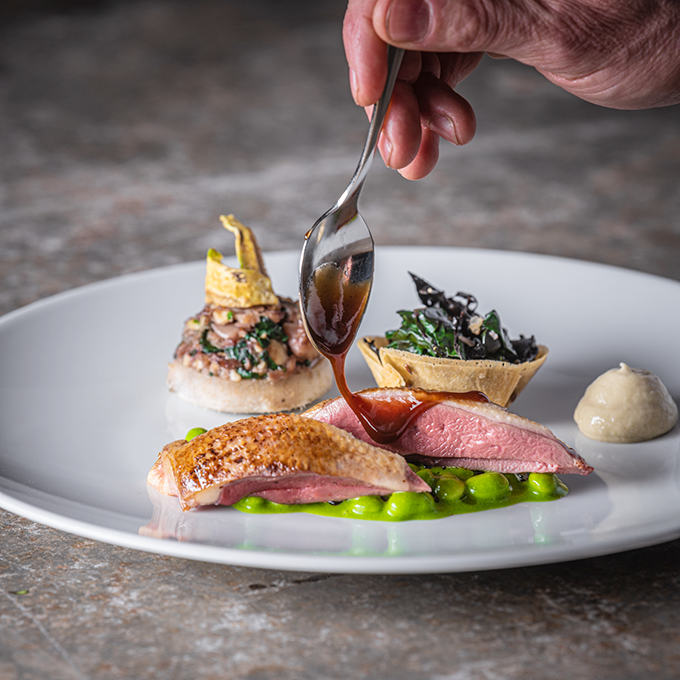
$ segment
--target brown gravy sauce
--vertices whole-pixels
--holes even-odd
[[[345,377],[345,360],[357,331],[368,300],[369,282],[354,283],[350,280],[351,262],[342,269],[329,262],[315,271],[313,280],[308,284],[306,313],[309,332],[320,351],[331,363],[337,385],[341,394],[360,421],[369,436],[378,443],[387,444],[397,440],[418,415],[440,402],[450,398],[466,399],[483,403],[489,402],[486,396],[480,392],[455,393],[441,392],[428,392],[421,390],[405,391],[397,395],[383,396],[373,393],[370,398],[350,392]]]

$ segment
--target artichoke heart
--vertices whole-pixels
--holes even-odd
[[[208,250],[205,286],[205,300],[207,304],[233,308],[245,308],[263,305],[276,305],[279,301],[273,291],[271,281],[267,276],[259,246],[253,233],[231,215],[219,217],[225,228],[234,233],[236,240],[236,252],[239,268],[227,267],[222,261],[222,254],[213,249]]]

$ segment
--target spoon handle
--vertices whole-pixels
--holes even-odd
[[[380,98],[374,107],[365,144],[356,170],[348,186],[336,204],[338,207],[353,194],[358,194],[368,174],[374,155],[375,150],[389,106],[393,90],[404,54],[403,49],[388,45],[387,57],[388,69],[385,87]]]

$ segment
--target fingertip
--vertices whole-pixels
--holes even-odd
[[[458,146],[462,145],[457,136],[456,127],[452,119],[447,115],[438,113],[428,120],[426,124],[428,129],[448,141]]]
[[[385,43],[374,31],[370,14],[368,14],[363,2],[357,0],[349,2],[343,23],[343,40],[347,61],[350,68],[350,86],[353,97],[357,105],[365,107],[376,103],[383,89],[387,72],[386,51]]]
[[[467,144],[472,141],[476,132],[476,117],[474,111],[469,103],[463,98],[456,94],[457,102],[457,106],[453,108],[449,118],[451,126],[446,128],[452,130],[452,139],[442,135],[443,138],[458,146],[462,146]],[[440,118],[438,123],[443,122]]]
[[[459,146],[469,143],[472,139],[476,131],[476,117],[470,104],[449,86],[431,74],[423,73],[413,88],[419,101],[421,120],[421,124],[447,141]]]
[[[419,106],[412,87],[403,81],[397,81],[394,89],[390,106],[381,137],[379,148],[388,167],[396,169],[402,168],[412,162],[418,152],[421,142],[421,127]]]
[[[379,20],[383,25],[389,40],[396,43],[417,43],[426,37],[430,31],[432,19],[432,9],[429,3],[422,0],[393,0],[384,8],[379,9]],[[376,18],[374,14],[374,23]]]
[[[354,101],[358,106],[361,106],[361,98],[359,81],[356,73],[350,66],[349,71],[350,90]]]
[[[392,157],[393,147],[391,139],[384,130],[380,137],[378,144],[378,149],[385,165],[389,168],[393,168],[392,161]]]
[[[422,130],[420,147],[416,156],[412,162],[398,171],[406,179],[413,181],[422,179],[431,173],[435,168],[439,158],[439,135],[424,127]]]

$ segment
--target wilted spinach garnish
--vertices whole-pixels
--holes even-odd
[[[288,339],[280,325],[275,323],[267,317],[261,316],[259,321],[254,327],[253,331],[249,332],[245,337],[255,339],[261,347],[266,348],[269,344],[271,339],[277,340],[283,343],[287,343]]]
[[[199,342],[201,346],[204,353],[214,353],[223,352],[224,349],[213,345],[207,340],[207,335],[210,329],[206,328],[201,335]]]
[[[461,292],[449,297],[413,273],[409,272],[416,286],[418,294],[425,307],[411,311],[397,311],[402,319],[401,328],[386,333],[388,347],[427,356],[462,359],[486,359],[516,363],[521,363],[533,360],[538,355],[538,348],[533,336],[527,338],[521,334],[519,340],[511,340],[502,325],[498,314],[494,309],[483,316],[476,313],[477,301],[473,295]]]
[[[204,330],[199,341],[204,353],[224,353],[227,358],[238,361],[240,365],[235,370],[243,379],[258,379],[265,378],[266,374],[256,372],[252,370],[262,359],[266,364],[269,370],[277,370],[286,371],[285,366],[279,366],[271,358],[266,349],[272,340],[277,340],[284,344],[288,343],[288,338],[284,332],[282,326],[265,317],[261,316],[259,321],[254,325],[253,330],[249,332],[233,346],[225,348],[217,347],[207,340],[208,329]],[[254,341],[263,349],[262,353],[256,356],[251,352],[248,346],[247,340]]]

